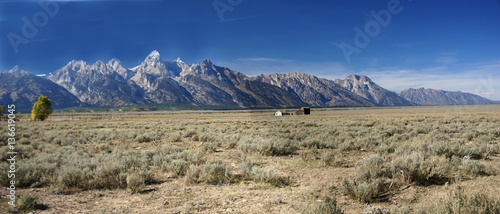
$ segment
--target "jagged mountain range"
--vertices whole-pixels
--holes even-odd
[[[441,105],[464,105],[487,104],[494,104],[499,103],[474,94],[466,93],[458,91],[449,91],[430,89],[421,88],[417,89],[410,88],[404,90],[399,93],[399,97],[400,96],[410,101],[420,105],[434,105],[432,106]]]
[[[50,99],[54,100],[53,104],[53,108],[64,108],[82,105],[82,102],[74,95],[64,88],[53,82],[47,79],[36,76],[29,72],[23,71],[17,65],[14,68],[8,71],[0,72],[0,105],[6,106],[10,104],[16,104],[16,109],[24,109],[22,110],[30,109],[37,100],[40,95],[48,96]]]
[[[309,106],[382,106],[434,105],[436,102],[428,102],[424,100],[428,93],[421,93],[417,96],[407,95],[414,92],[406,90],[399,94],[389,91],[378,85],[366,76],[351,75],[344,79],[330,80],[301,73],[297,73],[262,75],[251,77],[225,67],[215,65],[207,58],[197,64],[190,65],[179,59],[173,60],[163,60],[157,51],[152,51],[140,65],[130,69],[123,66],[119,60],[113,59],[106,63],[99,61],[93,64],[82,61],[72,61],[52,74],[47,78],[38,77],[17,67],[0,73],[0,106],[13,103],[30,108],[39,95],[48,96],[53,102],[54,108],[63,108],[75,106],[86,106],[115,107],[133,105],[177,105],[243,107],[286,107]],[[466,104],[490,104],[490,100],[472,98],[465,96],[459,99],[443,99],[451,104],[461,103]]]
[[[371,79],[366,76],[354,75],[349,75],[345,80],[336,79],[334,82],[364,98],[374,102],[378,105],[385,106],[402,106],[415,105],[412,102],[399,96],[394,92],[389,91],[382,87],[374,83]]]

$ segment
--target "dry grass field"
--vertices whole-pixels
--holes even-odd
[[[0,152],[2,159],[0,166],[1,200],[0,213],[25,213],[33,210],[37,213],[447,213],[500,213],[500,106],[414,107],[396,108],[314,109],[310,115],[274,117],[272,111],[248,113],[244,112],[181,112],[173,114],[116,115],[112,117],[77,116],[71,121],[21,121],[17,123],[17,208],[11,208],[7,203],[8,170],[7,137],[7,122],[0,122],[2,145]]]

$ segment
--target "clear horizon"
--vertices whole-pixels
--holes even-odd
[[[83,60],[91,64],[98,60],[106,62],[113,58],[119,59],[126,67],[131,68],[141,63],[152,50],[158,50],[164,59],[174,60],[178,57],[190,64],[198,63],[205,58],[210,58],[214,63],[251,76],[262,74],[299,72],[329,79],[344,78],[350,74],[366,75],[386,89],[397,92],[407,88],[429,88],[472,93],[494,100],[500,100],[500,54],[498,50],[500,30],[500,1],[493,0],[475,1],[412,1],[408,0],[352,1],[252,1],[248,0],[230,1],[223,0],[121,1],[112,0],[102,1],[50,1],[21,0],[0,2],[0,70],[9,70],[17,64],[21,69],[37,74],[48,74],[62,67],[72,60]]]

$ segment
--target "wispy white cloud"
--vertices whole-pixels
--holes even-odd
[[[490,64],[471,69],[466,69],[459,71],[455,70],[451,71],[446,67],[437,67],[419,70],[403,69],[377,70],[378,69],[366,70],[361,72],[369,77],[378,84],[392,91],[398,92],[407,88],[418,88],[422,87],[426,88],[441,89],[451,91],[459,91],[476,94],[492,100],[500,100],[500,75],[498,71],[499,68]]]
[[[451,91],[459,91],[476,94],[492,100],[500,100],[500,61],[496,61],[485,63],[480,63],[457,66],[444,65],[417,69],[394,67],[371,68],[369,69],[355,70],[344,67],[342,63],[336,62],[304,62],[287,59],[263,58],[241,58],[233,61],[219,63],[229,67],[234,70],[244,73],[250,76],[255,76],[261,74],[286,73],[294,72],[305,73],[333,80],[338,78],[342,79],[351,74],[357,74],[369,76],[374,82],[391,91],[398,92],[408,88],[418,88],[422,87],[426,88],[441,89]]]

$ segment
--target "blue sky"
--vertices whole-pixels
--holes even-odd
[[[9,69],[18,64],[24,70],[39,74],[51,73],[74,59],[80,59],[92,63],[98,60],[108,61],[112,58],[119,58],[127,68],[137,66],[152,50],[158,50],[164,59],[174,59],[178,57],[189,63],[197,63],[204,58],[209,58],[215,63],[249,75],[276,73],[301,72],[331,79],[342,78],[353,73],[367,75],[383,87],[397,92],[408,87],[421,87],[470,92],[500,101],[500,0],[317,0],[313,1],[297,0],[133,0],[52,1],[48,10],[39,4],[37,0],[0,0],[0,70]],[[373,17],[372,11],[377,14],[390,14],[390,21],[386,16],[380,15],[381,21]],[[35,27],[36,33],[25,27],[26,20]],[[346,44],[351,47],[347,58],[342,49]],[[354,28],[360,29],[362,37]]]

